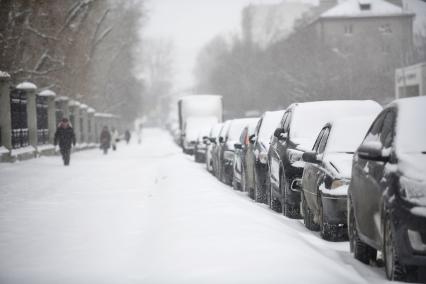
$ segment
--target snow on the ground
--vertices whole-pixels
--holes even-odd
[[[219,182],[205,170],[204,166],[193,162],[191,157],[183,155],[167,134],[161,130],[146,129],[142,144],[118,144],[118,150],[105,156],[97,149],[72,154],[70,167],[62,167],[60,157],[45,157],[17,163],[0,165],[0,283],[246,283],[386,283],[383,270],[359,263],[348,253],[348,242],[334,243],[321,240],[318,234],[306,230],[300,221],[288,219],[250,200],[245,194],[236,192]]]

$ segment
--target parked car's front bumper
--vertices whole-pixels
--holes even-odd
[[[323,211],[324,217],[327,223],[335,225],[342,225],[347,226],[347,195],[336,196],[334,195],[322,194],[321,197],[322,201]]]
[[[401,263],[409,265],[426,266],[426,216],[420,216],[423,214],[414,214],[414,211],[411,206],[397,205],[399,206],[393,206],[394,210],[391,210],[391,219],[394,225],[395,230],[395,234],[394,238],[396,242],[398,252]],[[426,208],[418,207],[417,211],[426,211]]]

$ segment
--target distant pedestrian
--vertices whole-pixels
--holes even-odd
[[[107,154],[109,147],[110,149],[111,141],[111,134],[109,131],[107,126],[104,126],[102,131],[100,135],[100,147],[103,151],[104,154]]]
[[[131,138],[131,134],[129,130],[126,130],[125,133],[125,139],[127,144],[129,144],[129,142]]]
[[[59,145],[60,152],[65,166],[68,166],[70,162],[70,158],[71,150],[72,145],[75,146],[76,142],[75,134],[73,129],[67,118],[62,118],[61,122],[59,124],[55,133],[54,140],[54,146]]]
[[[111,141],[112,149],[115,151],[117,148],[117,142],[119,142],[119,135],[118,131],[114,128],[112,128],[111,137]]]
[[[137,132],[138,140],[138,144],[140,144],[142,140],[142,133],[143,125],[141,122],[138,126]]]

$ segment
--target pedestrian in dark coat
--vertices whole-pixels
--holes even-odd
[[[111,141],[111,134],[109,131],[107,126],[104,126],[102,131],[100,135],[100,146],[103,151],[104,154],[107,154],[109,147],[110,149]]]
[[[129,130],[126,130],[125,133],[125,139],[127,144],[128,144],[131,138],[131,134]]]
[[[70,158],[71,150],[72,145],[75,146],[76,142],[75,134],[73,129],[67,118],[62,118],[61,122],[59,124],[54,137],[54,146],[59,145],[61,155],[65,166],[68,166],[70,162]]]

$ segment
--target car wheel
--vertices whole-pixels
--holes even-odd
[[[314,222],[314,219],[312,211],[308,208],[308,206],[304,197],[304,196],[303,192],[301,197],[302,199],[303,216],[305,227],[309,230],[314,231],[318,231],[319,229],[319,225]]]
[[[370,260],[375,261],[377,256],[377,251],[365,243],[359,238],[356,226],[353,206],[351,202],[350,205],[349,223],[348,221],[349,227],[348,232],[349,230],[350,243],[355,259],[356,259],[366,264],[370,264]]]
[[[402,281],[406,281],[408,273],[407,272],[407,267],[399,262],[399,258],[394,238],[394,229],[391,222],[389,216],[385,216],[384,237],[384,247],[383,249],[385,265],[385,269],[387,277],[390,280]]]
[[[247,191],[246,184],[246,178],[245,171],[243,168],[241,175],[241,191],[245,192]]]
[[[292,219],[301,219],[300,208],[300,206],[295,206],[288,204],[287,199],[287,194],[289,189],[289,185],[284,173],[284,171],[282,171],[280,178],[280,186],[283,198],[282,203],[281,201],[283,215]]]
[[[233,178],[232,185],[232,186],[234,190],[239,191],[241,190],[241,184],[234,179],[236,178]]]
[[[262,186],[261,181],[260,182],[257,175],[256,172],[254,176],[255,178],[255,201],[261,203],[266,203],[266,196],[264,186]]]

